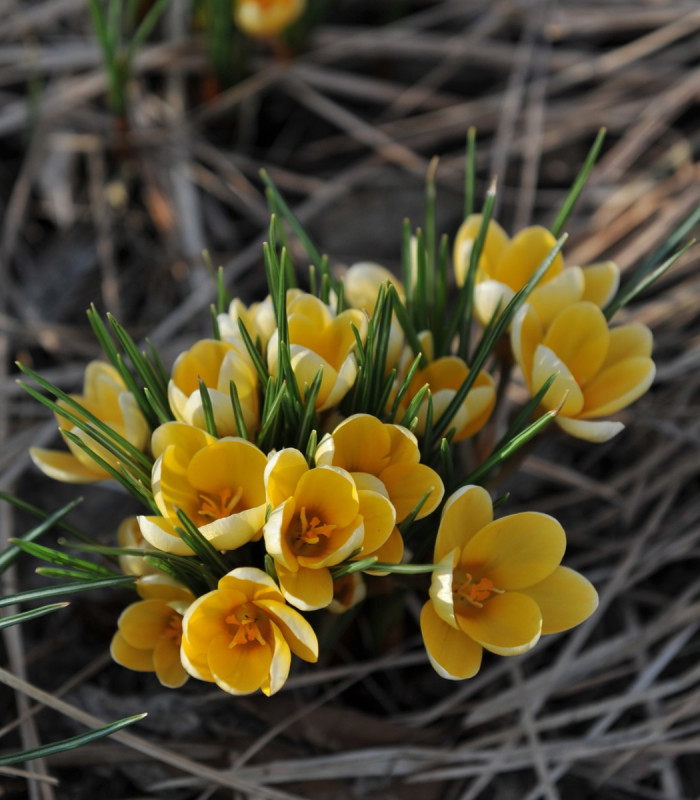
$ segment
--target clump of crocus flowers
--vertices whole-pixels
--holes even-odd
[[[53,479],[77,482],[117,480],[143,504],[143,513],[123,520],[115,546],[91,547],[117,557],[125,576],[114,575],[114,582],[132,581],[139,596],[121,613],[111,647],[114,660],[132,670],[153,672],[163,686],[179,687],[191,676],[236,695],[258,691],[271,695],[283,688],[295,656],[308,663],[318,660],[317,612],[345,613],[403,579],[424,597],[420,625],[429,661],[442,677],[465,680],[480,670],[484,651],[508,657],[528,652],[544,634],[559,633],[583,622],[597,607],[597,592],[584,576],[562,564],[567,536],[555,518],[529,510],[494,517],[491,496],[482,485],[553,421],[567,434],[596,442],[620,434],[624,423],[609,419],[647,391],[654,377],[651,332],[637,322],[611,327],[611,317],[634,293],[620,297],[618,268],[610,261],[583,267],[565,265],[561,240],[544,227],[529,227],[510,238],[490,216],[488,202],[482,214],[468,213],[455,238],[451,279],[447,247],[430,249],[437,237],[406,232],[401,279],[372,261],[353,266],[340,277],[311,249],[310,292],[297,288],[287,248],[264,247],[269,295],[250,306],[227,296],[221,280],[212,336],[196,342],[167,369],[154,351],[141,353],[122,327],[90,311],[90,321],[111,362],[92,362],[86,369],[83,394],[41,400],[54,410],[69,451],[33,450],[34,463]],[[511,370],[532,396],[525,408],[513,405],[507,392]],[[284,241],[281,220],[275,219],[276,241]],[[52,386],[25,368],[51,392]]]

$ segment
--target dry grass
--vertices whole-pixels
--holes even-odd
[[[137,59],[126,139],[104,107],[105,80],[83,0],[8,0],[0,10],[0,167],[1,173],[0,292],[0,485],[52,510],[76,493],[41,478],[29,466],[27,447],[54,439],[54,424],[14,384],[11,364],[17,357],[38,366],[60,386],[75,388],[85,360],[96,355],[82,312],[91,299],[117,314],[136,336],[148,333],[170,359],[196,334],[206,333],[214,286],[199,254],[206,245],[225,266],[228,285],[245,299],[262,290],[260,245],[267,233],[267,212],[257,170],[266,167],[337,268],[363,258],[398,264],[401,217],[421,218],[424,174],[431,155],[440,154],[441,228],[453,234],[460,218],[464,136],[469,125],[478,127],[480,179],[500,174],[500,220],[509,228],[551,220],[598,127],[609,128],[605,150],[569,227],[568,263],[612,257],[626,270],[656,247],[700,201],[698,104],[700,11],[692,0],[631,3],[470,2],[395,3],[406,15],[380,26],[387,3],[341,2],[298,59],[279,62],[260,49],[251,78],[205,102],[201,93],[207,65],[203,42],[182,23],[183,2],[173,0],[160,40],[143,48]],[[367,627],[352,625],[329,661],[294,675],[278,697],[233,699],[193,681],[180,693],[163,692],[152,678],[126,673],[104,656],[123,598],[114,594],[76,600],[62,616],[7,630],[3,655],[3,746],[9,750],[74,734],[82,727],[147,709],[145,722],[106,741],[5,773],[3,798],[176,797],[354,798],[689,800],[700,795],[700,637],[700,457],[700,337],[698,255],[695,249],[626,314],[654,328],[659,376],[651,393],[624,414],[628,430],[607,445],[590,446],[549,436],[498,491],[511,490],[510,513],[525,507],[553,513],[563,522],[570,540],[569,562],[597,584],[602,606],[589,622],[517,659],[489,659],[478,678],[458,684],[441,681],[428,667],[417,633],[414,602],[373,651]],[[123,497],[96,488],[75,518],[84,527],[110,537],[125,512]],[[5,579],[5,592],[35,581],[27,562]],[[2,507],[0,524],[5,540],[27,524]]]

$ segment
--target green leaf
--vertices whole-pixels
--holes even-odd
[[[86,581],[77,581],[39,589],[30,590],[0,597],[0,608],[26,602],[98,589],[127,585],[136,581],[138,576],[115,576],[115,577]]]
[[[69,568],[79,570],[95,577],[107,577],[118,574],[108,569],[85,560],[39,544],[21,539],[11,539],[10,542],[18,547],[25,552],[38,559]]]
[[[594,166],[603,143],[606,133],[606,128],[601,128],[598,133],[594,142],[580,171],[550,229],[555,238],[559,237],[568,219],[571,214],[580,195]]]
[[[218,438],[218,432],[214,415],[212,403],[208,388],[200,376],[198,380],[206,431],[213,437]]]
[[[22,752],[0,756],[0,766],[7,766],[22,762],[45,757],[68,750],[73,749],[108,736],[146,717],[146,712],[121,719],[115,722],[82,734]]]
[[[62,602],[44,606],[28,611],[2,617],[0,617],[0,630],[4,628],[25,622],[45,615],[66,607],[70,604],[67,602]]]
[[[468,129],[465,156],[465,175],[464,198],[464,220],[473,213],[475,188],[476,162],[476,149],[475,145],[476,137],[476,130],[473,125]]]
[[[230,390],[230,395],[236,426],[237,436],[250,440],[237,389],[235,382],[231,379],[229,388]]]

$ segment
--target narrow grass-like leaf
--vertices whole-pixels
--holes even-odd
[[[416,269],[413,316],[412,319],[414,325],[417,330],[424,330],[430,328],[429,310],[429,299],[427,294],[428,278],[428,269],[423,231],[418,227],[415,236],[416,244],[415,248],[416,258]]]
[[[373,570],[398,574],[404,574],[408,575],[430,573],[439,568],[440,564],[393,564],[377,561],[372,567]]]
[[[423,366],[427,365],[427,359],[423,351],[415,328],[406,308],[401,302],[393,285],[389,290],[392,297],[392,305],[402,329],[411,348],[416,356],[421,356]]]
[[[23,510],[28,511],[36,516],[45,516],[43,521],[16,541],[33,542],[53,527],[62,527],[79,536],[79,532],[71,526],[60,523],[61,519],[82,502],[83,498],[77,498],[51,514],[47,515],[35,508],[4,493],[0,492],[0,498],[15,505]],[[0,553],[0,574],[6,570],[20,556],[21,548],[15,544],[8,547]]]
[[[550,229],[555,238],[559,237],[569,217],[573,210],[595,164],[604,140],[606,133],[606,128],[601,128],[598,133],[582,167]]]
[[[441,238],[435,289],[435,300],[433,332],[435,354],[449,353],[451,343],[445,332],[444,322],[447,303],[447,281],[449,250],[449,239],[444,234]]]
[[[314,428],[309,435],[307,441],[305,453],[305,457],[310,468],[313,468],[315,464],[315,455],[317,448],[317,443],[318,437],[317,432]]]
[[[377,562],[377,556],[371,556],[364,559],[352,562],[351,561],[347,561],[335,568],[331,568],[332,577],[334,581],[353,573],[363,571],[374,567]]]
[[[235,382],[231,379],[229,388],[230,390],[230,395],[236,426],[237,435],[247,440],[250,440],[249,434],[243,413],[237,389]]]
[[[7,766],[35,759],[49,756],[85,745],[110,735],[146,717],[146,712],[121,719],[115,722],[79,735],[17,753],[0,756],[0,766]]]
[[[86,570],[65,568],[61,567],[37,567],[35,573],[44,577],[68,580],[89,581],[95,579],[95,574]]]
[[[106,577],[117,574],[109,569],[69,554],[32,542],[21,539],[10,539],[10,543],[18,547],[23,551],[38,559],[61,566],[91,574],[96,577]]]
[[[30,590],[0,597],[0,607],[5,607],[15,604],[37,600],[42,600],[59,596],[93,590],[127,585],[136,581],[138,576],[117,576],[113,577],[88,581],[77,581],[39,589]]]
[[[390,419],[394,420],[397,416],[400,404],[409,388],[418,369],[422,360],[422,355],[417,355],[411,365],[406,375],[400,384],[395,397],[390,414]]]
[[[476,130],[473,125],[468,129],[465,153],[465,173],[464,196],[464,220],[473,213],[475,189],[476,161],[476,149],[475,145],[476,137]]]
[[[319,368],[313,379],[311,386],[305,388],[303,411],[299,424],[298,432],[297,447],[300,451],[305,452],[307,448],[307,441],[313,426],[318,426],[318,421],[315,409],[315,405],[321,385],[323,377],[323,369]]]
[[[221,341],[221,334],[218,319],[218,314],[216,306],[213,304],[210,305],[210,310],[212,325],[213,336],[216,341]]]
[[[126,58],[127,62],[127,74],[130,72],[131,64],[138,49],[151,33],[160,17],[165,10],[170,0],[155,0],[146,13],[141,23],[135,32],[132,38],[128,49]]]
[[[426,177],[426,197],[425,230],[424,242],[426,262],[425,287],[427,306],[426,313],[428,326],[431,330],[442,321],[434,317],[436,296],[436,245],[437,241],[436,204],[436,174],[439,161],[438,157],[434,155],[429,165]]]
[[[247,351],[250,357],[258,377],[259,382],[264,386],[268,383],[270,376],[262,357],[259,351],[255,345],[240,316],[237,321],[238,327],[244,342]]]
[[[405,536],[408,530],[415,520],[423,506],[431,494],[432,490],[428,489],[425,493],[419,500],[411,511],[398,526],[399,530]]]
[[[38,608],[8,616],[0,617],[0,630],[5,628],[31,620],[59,610],[68,606],[69,602],[62,602],[43,606]]]
[[[176,530],[207,567],[220,577],[229,572],[229,564],[219,552],[211,544],[202,534],[195,524],[191,520],[184,511],[178,509],[176,513],[182,528],[176,528]]]
[[[198,382],[206,431],[213,437],[218,438],[218,432],[214,415],[213,407],[208,388],[200,376]]]
[[[410,402],[399,424],[412,430],[414,429],[417,419],[417,413],[420,406],[430,390],[429,384],[426,383],[415,395]]]
[[[547,379],[533,397],[529,399],[513,420],[506,432],[496,446],[495,450],[507,445],[513,438],[521,433],[527,426],[531,417],[539,405],[554,381],[558,375],[554,374]]]
[[[405,303],[405,307],[408,317],[412,320],[414,311],[414,282],[412,250],[412,234],[410,220],[406,218],[403,222],[402,235],[402,278],[404,287]]]

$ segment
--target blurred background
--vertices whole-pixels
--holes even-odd
[[[100,355],[84,314],[90,303],[114,314],[137,340],[147,335],[170,365],[177,354],[211,330],[209,307],[217,296],[212,266],[223,265],[227,289],[248,303],[265,293],[261,244],[268,237],[269,215],[260,169],[266,170],[337,274],[356,261],[375,261],[399,271],[402,219],[422,223],[427,166],[437,155],[438,229],[453,237],[463,217],[465,139],[471,126],[477,135],[477,209],[493,175],[498,175],[498,221],[509,231],[553,221],[600,127],[608,129],[601,155],[567,228],[566,263],[580,265],[611,258],[628,271],[669,242],[687,241],[700,207],[700,11],[695,1],[327,0],[276,3],[211,0],[1,0],[0,19],[0,487],[51,511],[79,494],[75,487],[52,483],[30,466],[27,449],[57,441],[55,421],[15,383],[17,359],[69,391],[80,390],[85,362]],[[570,539],[569,563],[596,583],[601,610],[572,634],[550,637],[523,658],[488,661],[477,678],[458,685],[438,679],[427,663],[416,623],[421,604],[397,581],[397,603],[377,606],[368,623],[350,619],[331,657],[314,669],[298,671],[276,698],[232,698],[194,681],[175,693],[111,663],[107,649],[126,593],[79,595],[62,614],[5,631],[0,661],[24,682],[23,692],[0,686],[0,750],[7,752],[78,733],[80,710],[107,720],[146,710],[150,716],[127,734],[27,765],[33,776],[3,776],[2,798],[181,798],[244,797],[673,800],[692,800],[700,795],[700,673],[698,669],[700,521],[700,285],[697,247],[619,317],[644,322],[656,333],[657,382],[649,394],[621,416],[628,429],[602,446],[547,435],[515,474],[505,476],[496,493],[512,492],[503,514],[531,508],[558,516]],[[131,502],[112,490],[90,487],[72,520],[109,542]],[[5,576],[5,593],[40,584],[27,557]],[[29,518],[1,505],[2,542],[30,527]],[[281,4],[282,27],[265,25],[245,5],[262,7],[268,22]],[[306,254],[292,239],[295,263],[305,275]]]

